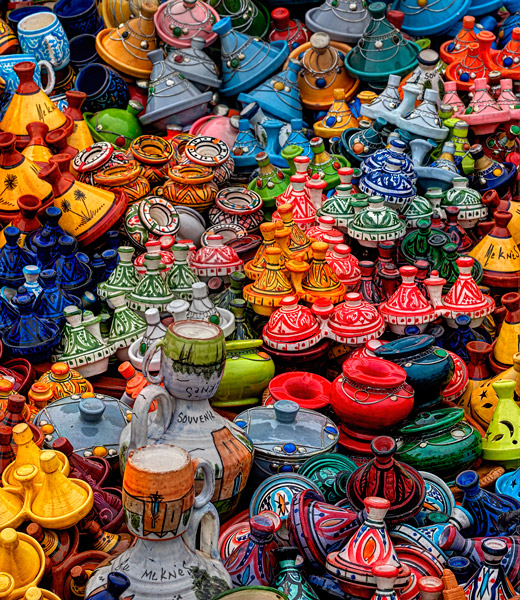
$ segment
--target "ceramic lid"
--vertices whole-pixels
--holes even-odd
[[[193,37],[203,38],[206,46],[214,42],[218,35],[212,31],[213,25],[221,19],[218,12],[211,6],[200,0],[171,0],[161,5],[154,18],[157,34],[164,42],[173,47],[182,48],[189,47]]]
[[[223,268],[235,267],[240,268],[244,263],[238,256],[233,248],[225,245],[221,235],[209,235],[205,237],[207,245],[202,247],[197,251],[192,259],[191,264],[194,268],[201,269],[214,267]]]
[[[400,237],[405,234],[406,226],[405,221],[401,220],[397,212],[391,208],[386,206],[383,198],[379,196],[371,196],[368,200],[369,204],[366,208],[362,208],[355,216],[348,226],[348,231],[351,236],[357,239],[374,238],[388,239],[393,233],[393,237]]]
[[[339,436],[339,430],[333,422],[320,413],[310,410],[300,408],[298,404],[290,400],[279,400],[274,405],[255,407],[242,412],[234,419],[234,423],[243,429],[252,440],[257,454],[274,459],[282,459],[286,461],[302,462],[311,456],[332,450],[337,443]]]
[[[442,300],[443,306],[450,309],[463,312],[468,314],[475,311],[484,310],[491,312],[494,308],[495,304],[494,300],[490,296],[484,295],[474,280],[471,274],[474,263],[474,259],[468,256],[460,256],[456,261],[459,271],[459,276],[450,290]]]
[[[402,279],[402,283],[393,295],[379,306],[380,313],[384,316],[402,316],[404,315],[412,317],[418,322],[423,322],[428,319],[435,317],[436,313],[433,307],[428,301],[416,285],[414,279],[418,271],[416,267],[408,265],[399,269]]]
[[[264,328],[262,336],[265,342],[269,346],[276,347],[281,344],[287,344],[293,346],[298,342],[309,340],[320,334],[320,327],[316,318],[312,312],[308,307],[298,304],[298,299],[294,296],[287,296],[281,300],[281,304],[280,308],[274,311]]]
[[[447,428],[461,421],[464,417],[464,409],[460,408],[444,408],[427,412],[423,412],[418,414],[399,429],[399,432],[407,436],[420,436],[424,433],[430,433]],[[453,438],[457,437],[456,433],[452,432]],[[463,430],[461,438],[466,434]]]
[[[447,351],[454,363],[455,370],[450,382],[443,391],[443,399],[448,402],[457,401],[462,395],[468,386],[469,378],[468,367],[462,358],[453,352]],[[441,352],[441,349],[436,350]]]
[[[349,380],[361,386],[367,386],[373,388],[380,388],[391,389],[404,384],[406,380],[407,375],[404,369],[398,365],[389,361],[374,357],[360,357],[358,358],[351,358],[343,363],[343,376]]]
[[[81,395],[76,394],[59,399],[49,404],[37,414],[34,420],[34,424],[41,428],[45,424],[52,426],[52,432],[46,434],[44,446],[52,449],[52,442],[61,436],[68,439],[74,448],[74,452],[86,456],[118,456],[119,440],[122,429],[127,425],[129,417],[132,411],[131,407],[120,400],[103,394],[96,394],[88,392]]]
[[[360,293],[347,293],[344,302],[336,306],[329,320],[329,326],[332,333],[342,339],[347,338],[353,343],[357,345],[381,336],[385,328],[384,320],[375,307],[367,302],[363,301]]]

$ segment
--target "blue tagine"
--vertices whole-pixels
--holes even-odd
[[[412,202],[416,194],[415,188],[413,184],[407,176],[401,169],[401,163],[399,159],[388,157],[382,168],[372,170],[368,173],[362,176],[359,183],[359,187],[361,191],[370,195],[382,196],[386,204],[401,213],[406,210],[407,206]]]

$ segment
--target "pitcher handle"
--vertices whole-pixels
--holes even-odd
[[[181,536],[187,545],[209,555],[214,560],[220,560],[218,548],[219,528],[220,524],[218,512],[212,503],[207,503],[204,507],[193,509],[187,531]],[[197,536],[200,524],[200,537]]]
[[[204,483],[201,491],[194,499],[194,508],[198,509],[210,502],[215,490],[215,475],[214,470],[210,463],[206,459],[198,458],[194,458],[192,462],[195,468],[195,474],[199,469],[203,472],[204,478]]]
[[[47,73],[47,85],[43,90],[45,94],[50,95],[54,89],[56,80],[54,68],[50,62],[46,60],[39,60],[37,65],[41,68],[44,67]]]
[[[148,415],[151,404],[155,399],[157,402],[157,409],[154,417],[163,425],[163,430],[166,431],[169,425],[174,408],[174,400],[163,387],[156,385],[149,385],[142,390],[134,403],[131,420],[129,445],[127,451],[127,456],[130,451],[148,444]]]
[[[163,371],[162,367],[163,357],[163,339],[158,339],[153,342],[146,352],[143,361],[142,370],[145,377],[150,383],[158,385],[162,384],[163,378]],[[160,348],[161,356],[160,362],[161,366],[158,375],[153,375],[150,371],[150,365],[152,360],[155,353],[158,348]]]

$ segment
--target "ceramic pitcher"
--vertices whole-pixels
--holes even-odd
[[[204,321],[182,320],[173,323],[169,326],[164,338],[151,345],[144,358],[143,371],[148,380],[155,384],[164,383],[164,387],[150,385],[143,389],[134,404],[132,421],[122,432],[120,440],[120,463],[123,471],[130,451],[147,444],[170,443],[182,447],[195,457],[206,458],[214,468],[216,484],[212,500],[221,516],[230,514],[237,505],[248,478],[252,465],[253,445],[249,438],[235,425],[215,412],[208,401],[214,396],[222,378],[225,361],[225,340],[223,332],[218,326]],[[161,353],[160,371],[157,375],[150,372],[151,359],[159,348]],[[149,414],[149,409],[155,399],[158,410]],[[197,480],[196,490],[201,483]]]
[[[213,598],[217,594],[231,587],[230,577],[218,558],[219,517],[215,509],[209,501],[214,491],[213,469],[207,461],[198,459],[192,460],[187,452],[179,447],[166,444],[158,444],[141,447],[129,453],[123,484],[123,501],[128,529],[138,537],[135,545],[94,571],[89,580],[85,596],[89,598],[106,588],[109,573],[122,571],[131,583],[126,593],[134,600],[143,600],[151,598],[158,600],[196,600]],[[205,473],[202,491],[194,496],[194,476],[198,469]]]

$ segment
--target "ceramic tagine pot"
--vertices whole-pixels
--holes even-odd
[[[434,473],[445,480],[450,480],[461,471],[471,467],[480,456],[482,449],[482,435],[464,419],[464,410],[460,408],[443,408],[427,412],[422,412],[399,428],[399,432],[403,437],[397,441],[398,447],[396,455],[399,460],[419,470],[425,470]]]
[[[252,482],[259,483],[268,477],[278,473],[297,472],[307,458],[328,452],[336,446],[340,432],[331,420],[317,412],[300,408],[297,403],[290,400],[280,400],[269,406],[255,407],[241,413],[234,419],[234,423],[243,429],[243,430],[253,442],[255,450],[254,467],[251,474]],[[266,440],[266,423],[270,423],[270,432]]]
[[[360,79],[378,87],[383,88],[386,84],[390,75],[405,75],[414,69],[417,64],[417,56],[421,47],[407,39],[385,18],[386,6],[383,2],[376,2],[369,5],[368,9],[371,19],[359,42],[347,56],[345,64],[349,72]]]
[[[422,408],[434,406],[442,401],[442,392],[453,377],[455,367],[450,354],[445,350],[434,345],[436,340],[432,335],[423,334],[403,337],[382,345],[374,350],[375,355],[400,365],[407,372],[407,381],[415,391],[415,408]]]
[[[414,404],[414,392],[412,388],[406,381],[406,372],[401,367],[381,358],[348,358],[343,364],[343,374],[334,380],[331,388],[330,399],[331,405],[336,415],[341,421],[341,430],[353,430],[352,423],[356,425],[355,429],[374,434],[392,429],[403,421],[412,411]]]
[[[147,386],[137,398],[133,408],[134,416],[129,427],[122,432],[120,443],[121,469],[125,470],[126,458],[129,451],[149,443],[153,444],[159,441],[172,441],[196,455],[209,460],[216,475],[216,488],[211,500],[223,516],[232,513],[246,484],[252,466],[253,446],[241,429],[216,413],[207,402],[214,394],[221,380],[225,361],[225,345],[223,331],[217,326],[205,321],[176,321],[169,326],[164,338],[153,343],[145,355],[142,371],[150,382],[157,383],[164,381],[165,388],[155,385]],[[149,372],[149,363],[159,347],[161,351],[161,369],[158,376]],[[147,416],[149,408],[154,400],[164,408]],[[154,418],[164,409],[167,416],[165,421]],[[225,448],[234,448],[231,453]],[[194,395],[193,389],[200,390]]]

